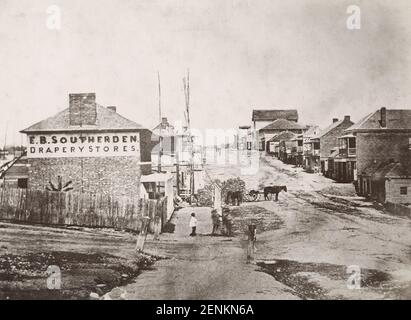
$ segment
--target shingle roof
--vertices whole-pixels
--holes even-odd
[[[306,127],[295,122],[284,119],[278,119],[266,126],[261,129],[260,130],[260,131],[267,130],[279,130],[283,131],[290,130],[304,130],[307,128]]]
[[[76,126],[70,126],[70,119],[69,108],[66,109],[51,117],[37,123],[21,131],[23,133],[69,131],[102,131],[125,130],[140,130],[145,129],[143,126],[125,118],[116,112],[97,104],[96,106],[97,112],[97,118],[96,125],[83,125],[82,127]]]
[[[269,138],[268,142],[272,142],[287,141],[291,140],[297,135],[289,131],[284,131],[276,135],[270,139]]]
[[[360,130],[391,129],[411,129],[411,109],[386,109],[386,128],[382,128],[380,121],[381,120],[380,109],[368,115],[346,130],[348,132],[354,132]]]
[[[252,121],[274,121],[278,119],[285,119],[293,121],[298,121],[298,112],[296,109],[280,110],[273,110],[255,109],[252,113]]]

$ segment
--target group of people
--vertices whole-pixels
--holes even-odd
[[[212,225],[212,230],[211,234],[214,235],[222,234],[232,238],[233,234],[233,218],[228,207],[225,208],[223,208],[222,215],[219,215],[216,209],[212,209],[211,213]],[[191,215],[189,226],[192,230],[190,236],[196,236],[196,232],[198,221],[196,217],[194,211]]]

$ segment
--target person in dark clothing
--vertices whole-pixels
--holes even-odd
[[[225,235],[232,238],[233,234],[232,230],[233,226],[233,217],[231,216],[229,208],[224,208],[223,213],[223,223],[225,231]]]
[[[212,235],[214,235],[219,232],[218,231],[220,226],[220,217],[216,209],[213,209],[211,212],[211,216],[213,227],[212,231]]]

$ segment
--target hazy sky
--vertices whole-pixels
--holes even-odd
[[[396,1],[262,0],[203,0],[199,1],[187,0],[0,0],[0,144],[8,122],[8,142],[20,142],[18,131],[63,109],[68,107],[68,93],[81,92],[96,92],[98,102],[103,105],[117,105],[119,113],[150,128],[158,122],[157,97],[157,70],[161,73],[163,98],[163,113],[173,121],[183,117],[184,103],[182,80],[187,68],[191,73],[192,124],[200,128],[227,128],[250,123],[252,106],[263,108],[297,108],[302,123],[315,123],[325,126],[334,118],[349,114],[356,120],[382,106],[390,108],[409,108],[411,99],[411,0]],[[362,27],[359,31],[346,29],[347,8],[351,3],[361,7]],[[55,3],[61,8],[62,20],[61,30],[50,30],[46,28],[47,7]]]

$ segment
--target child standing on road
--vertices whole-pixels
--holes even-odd
[[[196,232],[197,222],[198,222],[195,216],[195,215],[194,211],[191,215],[189,226],[192,228],[192,232],[191,232],[190,236],[196,236]]]

